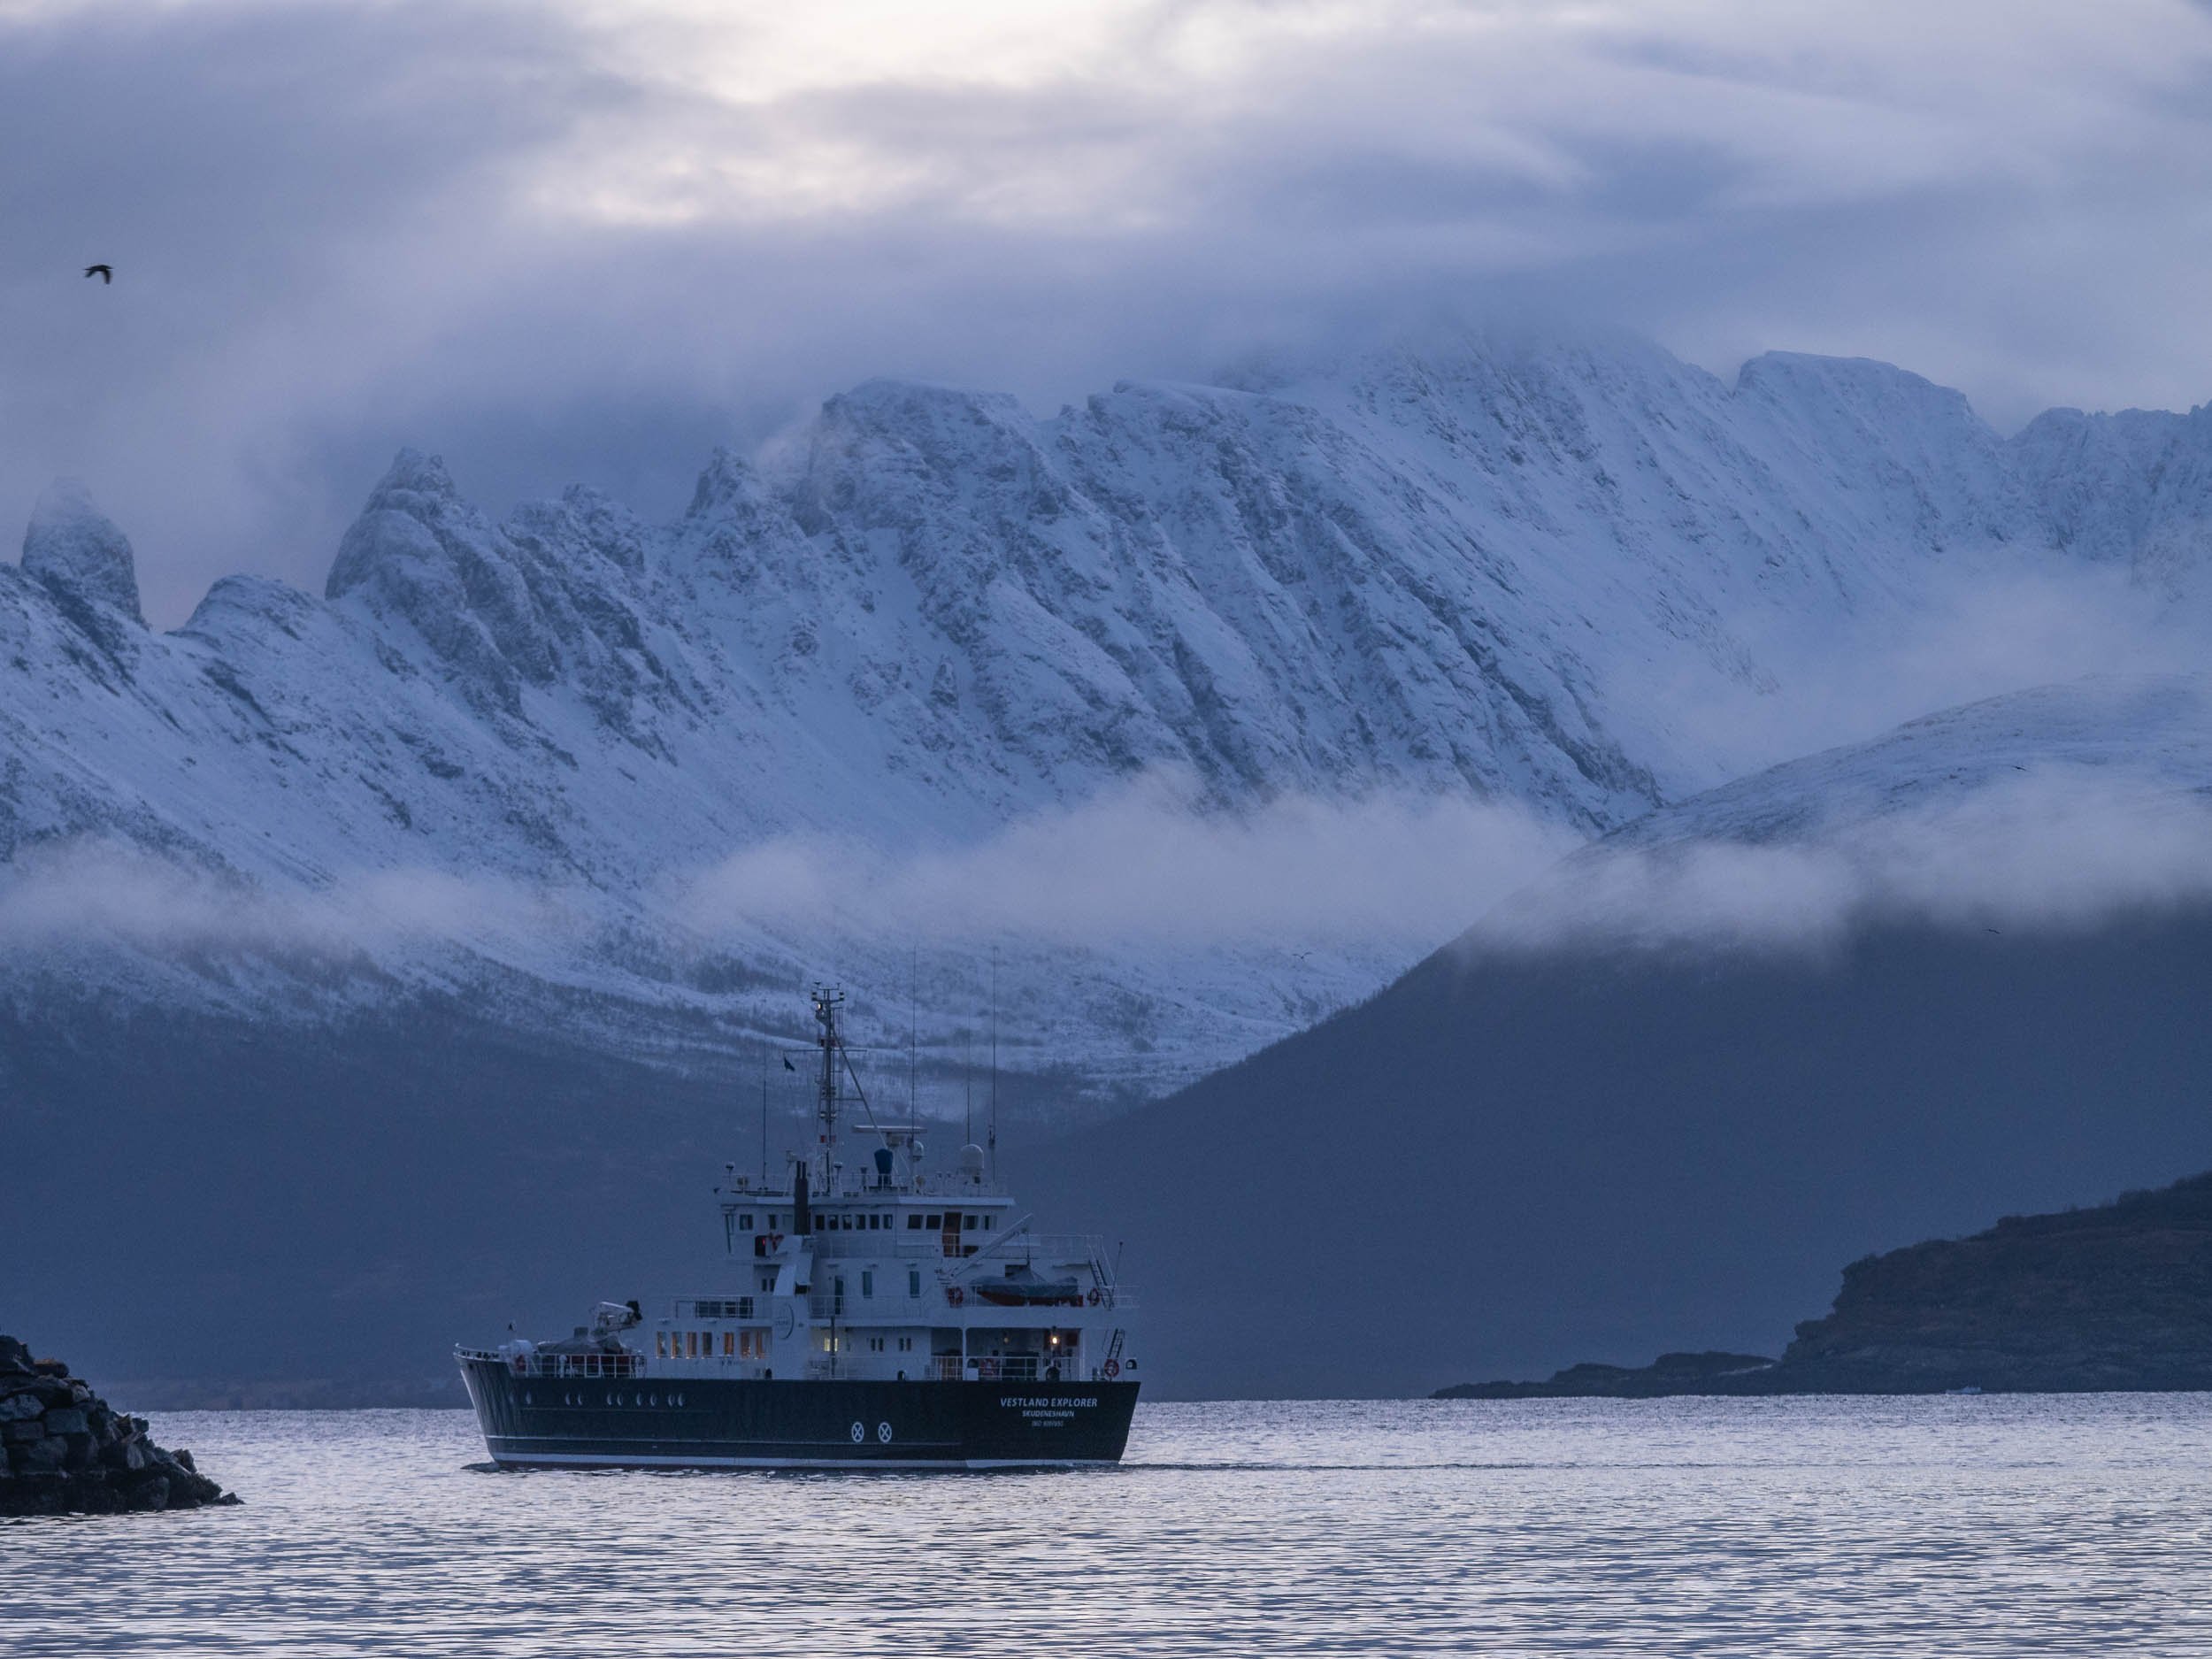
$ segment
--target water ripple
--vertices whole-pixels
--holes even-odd
[[[2212,1641],[2212,1403],[2202,1395],[2061,1399],[1603,1402],[1233,1402],[1144,1407],[1121,1469],[989,1474],[560,1473],[488,1478],[470,1417],[445,1412],[184,1414],[155,1425],[248,1496],[246,1507],[177,1516],[0,1523],[0,1651],[26,1659],[66,1655],[808,1655],[1855,1654],[2203,1655]]]

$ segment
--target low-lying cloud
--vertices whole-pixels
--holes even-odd
[[[220,951],[339,962],[434,942],[495,949],[579,940],[581,917],[573,895],[494,876],[412,868],[356,872],[321,887],[264,885],[107,839],[48,845],[0,865],[0,948],[19,964],[86,945],[117,946],[170,958]]]
[[[2043,767],[1965,791],[1947,791],[1939,778],[1920,780],[1933,800],[1878,817],[1760,841],[1694,837],[1652,846],[1596,846],[1576,856],[1482,919],[1461,942],[1471,952],[1773,949],[1826,953],[1867,926],[1916,923],[1970,933],[2060,933],[2091,929],[2122,919],[2212,904],[2212,796],[2085,767]]]
[[[910,947],[962,954],[1000,944],[1033,961],[1059,952],[1191,961],[1211,954],[1410,963],[1454,939],[1473,952],[1829,951],[1868,926],[1913,922],[1972,933],[2062,933],[2212,902],[2212,794],[2100,766],[2050,764],[1968,787],[1921,779],[1925,803],[1823,824],[1816,803],[1777,797],[1770,830],[1700,834],[1584,847],[1522,810],[1448,797],[1285,798],[1246,813],[1197,811],[1184,780],[1152,777],[1086,803],[1035,815],[973,845],[899,853],[824,836],[757,842],[707,871],[673,872],[646,893],[588,893],[496,876],[421,870],[355,872],[317,889],[257,887],[108,841],[50,848],[0,868],[0,949],[20,966],[89,946],[189,960],[211,950],[319,962],[386,961],[420,946],[450,947],[555,972],[582,971],[611,951],[646,972],[711,952],[824,964],[848,951],[902,957]]]
[[[721,930],[831,926],[846,933],[914,940],[979,941],[999,939],[1073,946],[1151,945],[1194,950],[1225,945],[1431,949],[1570,850],[1576,838],[1519,809],[1448,796],[1376,795],[1342,802],[1288,795],[1247,812],[1201,812],[1185,780],[1152,776],[1078,806],[1034,815],[975,845],[896,855],[825,838],[787,838],[749,848],[683,888],[680,909],[695,926]]]

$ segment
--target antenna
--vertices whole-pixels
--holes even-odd
[[[991,951],[990,996],[990,1066],[988,1155],[990,1176],[995,1183],[997,1179],[995,1162],[998,1110],[998,1003],[997,997],[998,958],[997,947],[994,945]]]
[[[918,950],[910,948],[910,1125],[918,1120]]]
[[[760,1133],[761,1178],[764,1189],[768,1186],[769,1060],[769,1044],[764,1037],[761,1058],[761,1108]]]
[[[964,1146],[973,1144],[972,1033],[972,1027],[964,1030],[964,1084],[965,1098],[965,1109]]]
[[[821,1149],[821,1189],[826,1194],[833,1186],[839,1100],[837,1069],[840,1044],[836,1025],[838,1010],[844,1001],[843,995],[826,987],[817,987],[810,997],[819,1030],[817,1041],[822,1051],[822,1067],[818,1092],[818,1118],[820,1126],[818,1141]]]

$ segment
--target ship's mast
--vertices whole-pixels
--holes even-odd
[[[841,1041],[837,1029],[837,1013],[845,1000],[842,993],[824,987],[814,989],[810,998],[819,1030],[817,1040],[823,1056],[818,1104],[820,1149],[819,1190],[826,1194],[833,1185],[840,1097],[838,1073]]]

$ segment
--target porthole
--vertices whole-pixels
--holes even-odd
[[[648,1402],[649,1406],[657,1408],[660,1402],[657,1395],[649,1396]]]
[[[526,1405],[534,1403],[534,1394],[529,1391],[526,1390],[523,1399]]]

